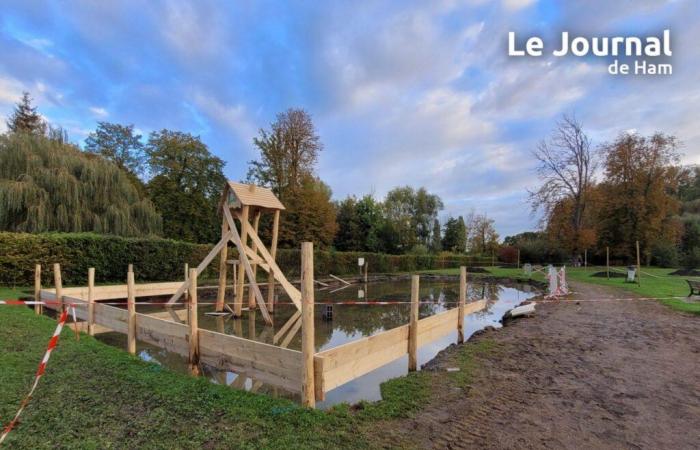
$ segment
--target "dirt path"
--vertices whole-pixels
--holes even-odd
[[[690,449],[700,447],[700,318],[675,312],[653,301],[617,301],[579,302],[567,301],[563,304],[552,303],[539,305],[535,317],[519,320],[503,329],[484,333],[474,339],[491,339],[497,343],[498,350],[477,358],[476,373],[467,392],[450,387],[439,388],[431,404],[414,418],[405,422],[397,433],[424,448],[601,448]],[[621,295],[619,291],[585,284],[572,284],[577,299],[603,299]],[[445,370],[457,356],[458,349],[453,347],[440,354],[435,362],[438,370]]]

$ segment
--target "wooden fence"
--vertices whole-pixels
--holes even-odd
[[[235,372],[265,383],[301,394],[303,406],[314,407],[317,399],[322,400],[327,392],[352,380],[406,355],[409,355],[409,370],[416,370],[417,349],[457,330],[459,343],[464,341],[463,324],[464,316],[486,309],[486,300],[466,303],[466,267],[460,269],[460,293],[458,307],[418,320],[419,290],[419,277],[415,274],[412,279],[411,312],[411,323],[316,353],[314,345],[313,251],[310,242],[302,245],[301,324],[302,350],[298,351],[217,332],[198,328],[196,319],[197,303],[197,279],[195,270],[190,272],[189,298],[186,324],[175,321],[179,319],[177,312],[173,311],[173,320],[168,320],[166,313],[146,314],[135,312],[136,298],[171,295],[181,286],[182,282],[134,285],[133,272],[129,272],[126,285],[106,286],[94,286],[94,271],[90,270],[88,287],[62,288],[61,283],[60,266],[54,265],[55,289],[46,289],[36,286],[36,292],[50,309],[60,309],[65,305],[75,305],[76,317],[87,322],[90,335],[107,330],[127,334],[127,349],[134,354],[136,339],[188,358],[193,374],[197,374],[200,363],[223,370]],[[98,300],[123,299],[127,298],[128,309],[102,304]]]

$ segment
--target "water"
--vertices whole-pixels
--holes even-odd
[[[316,350],[320,351],[406,324],[409,320],[410,280],[347,286],[341,289],[322,289],[315,292],[316,303],[354,301],[395,301],[403,303],[388,305],[333,305],[333,320],[328,321],[321,318],[325,305],[316,304],[315,335]],[[255,311],[245,312],[241,319],[209,316],[204,313],[214,311],[214,305],[200,305],[199,310],[199,327],[272,344],[274,336],[297,310],[285,294],[277,293],[277,304],[274,316],[274,327],[266,326],[261,314]],[[487,326],[501,327],[499,321],[505,312],[535,294],[529,286],[508,287],[487,283],[469,283],[466,301],[487,298],[487,308],[481,312],[465,317],[465,337]],[[371,401],[380,399],[380,384],[386,380],[407,374],[407,355],[397,360],[358,378],[327,393],[325,401],[317,403],[317,407],[324,408],[343,402]],[[459,282],[421,279],[419,316],[423,318],[457,306]],[[226,372],[205,367],[204,372],[213,382],[294,399],[296,395],[231,372]],[[141,358],[187,374],[187,361],[183,357],[138,341],[137,352]],[[457,340],[457,329],[452,333],[418,349],[418,365],[426,363],[439,352]],[[117,333],[100,334],[100,339],[115,345],[125,345],[125,336]],[[300,350],[301,345],[301,332],[297,332],[288,344],[288,348]],[[215,302],[213,294],[200,293],[199,303]],[[137,310],[144,313],[162,312],[162,308],[143,306]],[[243,300],[247,304],[247,294]]]

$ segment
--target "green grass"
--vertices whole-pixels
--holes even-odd
[[[567,268],[567,277],[571,280],[616,288],[621,291],[620,295],[624,296],[626,292],[632,292],[641,296],[659,299],[659,301],[675,310],[700,315],[700,302],[689,302],[682,299],[688,295],[689,291],[686,281],[687,277],[669,274],[677,269],[657,268],[642,268],[641,286],[634,283],[626,283],[624,278],[592,277],[593,273],[605,271],[605,267]],[[491,273],[483,275],[507,278],[526,279],[522,269],[493,267],[484,267]],[[441,273],[457,275],[459,272],[458,268],[425,272],[429,273]],[[545,281],[542,273],[537,272],[532,275],[532,280]],[[470,274],[470,276],[481,276],[478,274]],[[625,269],[617,267],[617,271]]]
[[[71,448],[347,448],[411,447],[411,443],[387,439],[384,429],[393,421],[410,416],[430,400],[433,387],[452,381],[445,372],[418,372],[388,381],[381,386],[383,401],[365,402],[355,406],[339,405],[327,411],[305,409],[290,401],[233,389],[165,369],[84,335],[77,342],[72,330],[65,329],[49,363],[48,369],[18,426],[8,437],[7,447],[25,449],[66,447]],[[54,320],[44,316],[36,316],[28,307],[0,307],[0,423],[7,424],[30,387],[37,367],[56,324]],[[472,368],[467,357],[460,359],[460,376],[470,376]],[[459,349],[469,353],[471,343]]]

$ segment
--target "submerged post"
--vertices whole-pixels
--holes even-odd
[[[228,243],[222,247],[220,252],[219,271],[219,280],[215,310],[219,312],[223,311],[226,291],[227,273]],[[221,236],[224,237],[229,231],[228,222],[224,216],[221,229]]]
[[[190,300],[188,305],[189,327],[189,355],[188,362],[190,371],[192,375],[197,376],[200,374],[199,367],[199,336],[198,331],[197,284],[197,269],[191,269],[189,274],[190,288]]]
[[[367,284],[368,282],[368,258],[365,259],[364,268],[364,283]]]
[[[464,343],[464,310],[466,298],[466,267],[461,265],[460,270],[460,280],[458,310],[458,323],[457,327],[458,331],[458,343]]]
[[[59,314],[57,314],[57,321],[60,317],[60,313],[64,310],[63,304],[62,287],[62,280],[60,264],[58,263],[53,264],[54,277],[55,293],[56,309]]]
[[[134,275],[133,271],[129,271],[127,275],[127,307],[128,311],[127,332],[127,349],[130,354],[136,354],[136,322],[135,299],[135,288]]]
[[[271,245],[270,254],[273,260],[276,258],[279,231],[280,211],[276,210],[274,214],[273,223]],[[267,308],[270,313],[274,313],[274,303],[275,283],[274,274],[270,270],[268,281]]]
[[[417,338],[418,324],[419,302],[419,275],[413,275],[411,281],[411,294],[410,317],[409,327],[408,348],[408,370],[413,371],[417,370]]]
[[[37,302],[41,302],[41,265],[36,263],[35,267],[34,288],[34,300]],[[36,314],[39,315],[42,313],[42,304],[36,303],[34,309]]]
[[[94,288],[95,268],[88,268],[88,311],[87,324],[88,334],[93,337],[94,334]]]
[[[302,400],[302,406],[314,408],[315,404],[314,356],[315,351],[314,332],[314,298],[313,255],[313,244],[310,242],[303,242],[301,249],[301,301],[302,311],[301,315],[302,321],[302,384],[301,388]]]

